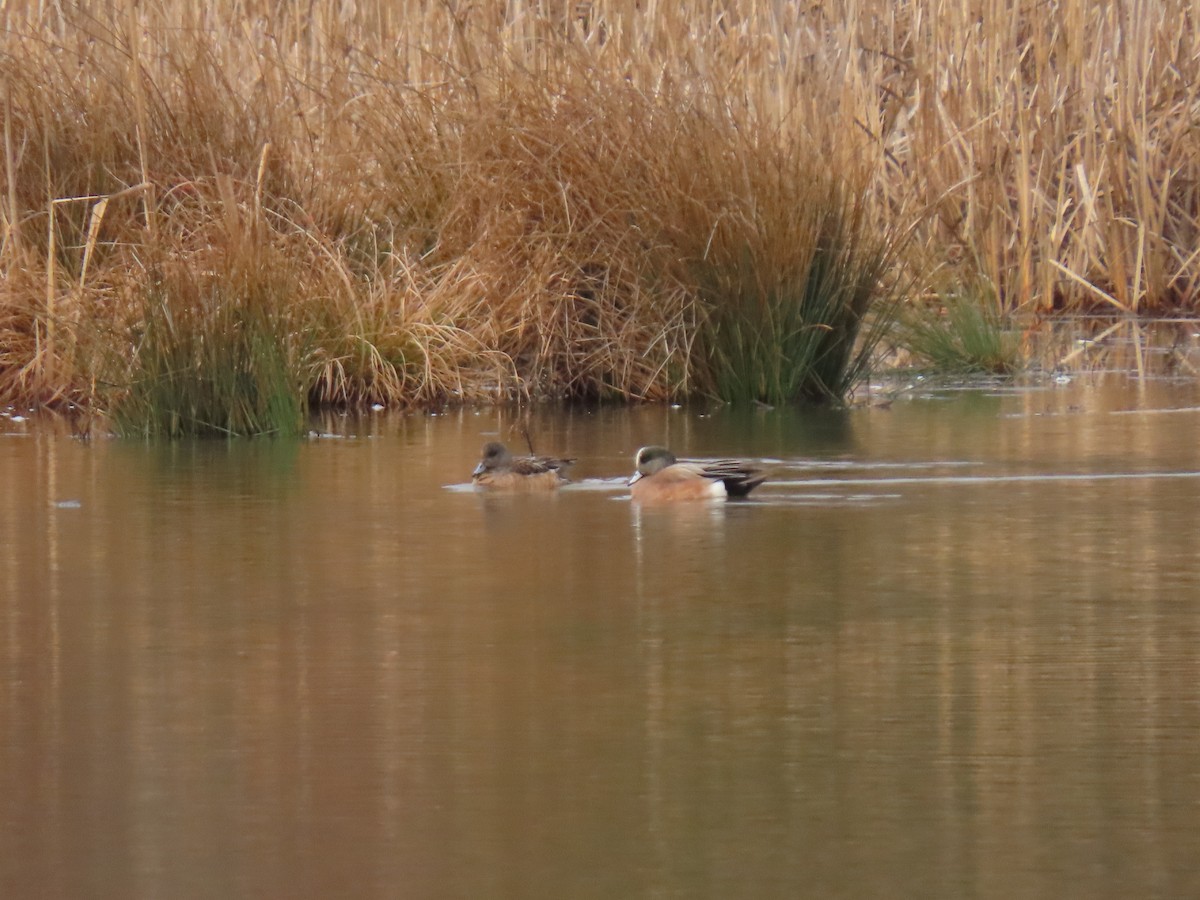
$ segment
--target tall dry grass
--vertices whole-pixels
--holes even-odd
[[[778,244],[834,186],[850,195],[883,248],[905,247],[886,274],[914,287],[953,280],[986,285],[1006,311],[1101,306],[1118,312],[1196,306],[1200,51],[1194,2],[1047,0],[848,0],[806,5],[730,0],[680,5],[616,2],[361,2],[356,5],[152,0],[140,4],[11,2],[0,9],[4,174],[0,207],[0,395],[117,405],[138,381],[137,350],[164,269],[204,286],[253,248],[257,284],[292,285],[277,317],[283,340],[299,328],[306,336],[291,377],[319,402],[426,403],[533,395],[652,398],[716,390],[714,326],[723,303],[697,274],[723,246]],[[796,254],[774,252],[750,258],[763,284],[796,263]],[[770,189],[772,166],[792,178]]]

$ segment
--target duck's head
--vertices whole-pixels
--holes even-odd
[[[473,471],[472,476],[477,477],[487,471],[505,466],[511,461],[511,456],[505,445],[499,442],[490,442],[484,445],[481,459]]]
[[[676,458],[668,449],[657,446],[647,446],[638,450],[635,456],[635,471],[627,484],[632,485],[640,479],[652,475],[677,462]]]

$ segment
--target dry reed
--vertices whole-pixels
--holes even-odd
[[[886,247],[910,235],[896,268],[914,284],[985,283],[1005,311],[1100,308],[1123,312],[1197,306],[1200,142],[1200,29],[1193,2],[1045,0],[844,0],[807,6],[728,0],[674,6],[617,2],[361,3],[355,5],[160,0],[128,5],[9,3],[0,9],[4,176],[0,201],[0,396],[116,404],[131,383],[147,294],[165,266],[201,286],[250,249],[260,283],[290,286],[279,320],[307,335],[294,372],[313,401],[400,404],[550,395],[652,399],[716,389],[703,329],[714,311],[695,272],[716,244],[793,233],[797,209],[836,183],[849,192]],[[773,161],[799,159],[789,170],[803,183],[771,194],[746,174]],[[97,353],[97,337],[119,353]]]

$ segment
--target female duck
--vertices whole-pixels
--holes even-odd
[[[724,460],[705,463],[680,463],[670,451],[660,446],[642,447],[635,456],[635,472],[629,481],[632,499],[638,503],[743,497],[766,480],[766,475],[759,469],[749,464],[734,460]]]
[[[569,482],[562,470],[575,462],[575,458],[563,459],[547,457],[526,456],[514,457],[501,442],[489,442],[484,446],[482,458],[472,473],[472,482],[479,488],[501,491],[524,491],[551,490]]]

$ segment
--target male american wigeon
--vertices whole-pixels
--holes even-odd
[[[482,458],[472,473],[472,481],[477,487],[493,490],[511,491],[538,490],[552,490],[570,481],[561,471],[575,462],[575,458],[565,459],[531,456],[514,457],[503,444],[498,442],[489,442],[484,446]]]
[[[743,497],[766,480],[765,474],[755,466],[737,460],[723,460],[706,463],[680,463],[670,451],[661,447],[642,447],[635,456],[635,472],[628,482],[633,500],[640,502],[654,502]]]

